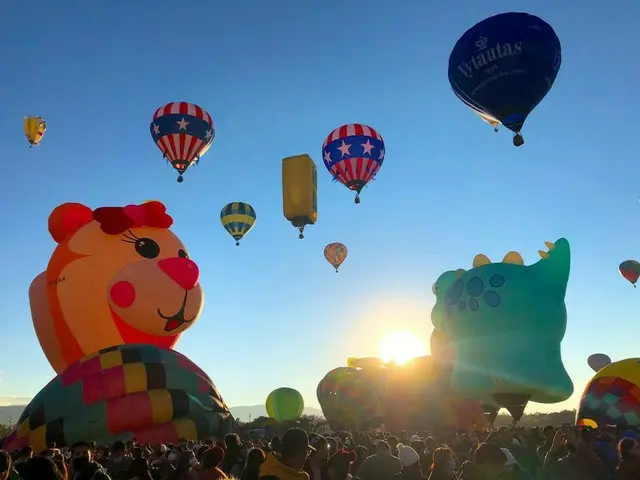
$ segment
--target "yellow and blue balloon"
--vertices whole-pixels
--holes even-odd
[[[252,228],[256,220],[256,212],[252,206],[243,202],[233,202],[226,205],[222,210],[220,216],[222,225],[236,241],[237,247],[240,243],[239,242]]]

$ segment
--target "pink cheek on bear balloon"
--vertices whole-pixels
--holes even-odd
[[[136,294],[134,286],[130,282],[124,281],[119,281],[112,286],[110,290],[110,295],[111,299],[115,305],[121,308],[128,308],[134,303]]]

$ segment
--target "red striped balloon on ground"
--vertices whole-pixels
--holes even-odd
[[[199,106],[188,102],[171,102],[155,110],[150,127],[150,131],[153,139],[165,158],[179,174],[177,181],[182,182],[185,171],[191,166],[199,161],[209,148],[215,136],[215,130],[213,121],[209,113]]]
[[[375,176],[382,165],[385,155],[385,146],[381,135],[375,129],[363,124],[348,124],[337,128],[329,134],[322,147],[324,164],[335,180],[341,183],[351,190],[356,192],[355,203],[360,203],[359,196],[361,191]]]

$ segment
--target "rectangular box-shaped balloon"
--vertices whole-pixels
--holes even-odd
[[[317,167],[309,155],[304,154],[283,158],[282,167],[283,205],[284,216],[295,225],[301,224],[302,225],[315,224],[317,217]]]

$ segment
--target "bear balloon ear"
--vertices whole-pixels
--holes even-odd
[[[53,239],[59,244],[69,237],[74,234],[81,228],[93,220],[93,211],[88,207],[79,203],[65,203],[55,208],[49,216],[48,227],[50,233]]]

